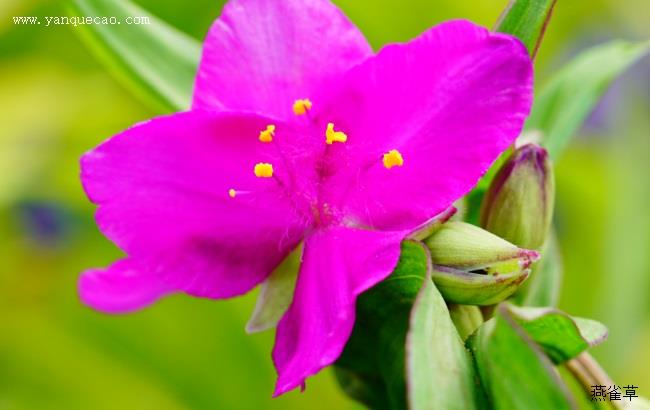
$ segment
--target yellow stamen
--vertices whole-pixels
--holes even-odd
[[[294,102],[292,109],[293,108],[294,115],[303,115],[312,108],[312,102],[308,99],[299,99]]]
[[[268,163],[257,163],[254,168],[254,173],[256,177],[261,178],[269,178],[273,176],[273,168],[272,164]]]
[[[401,167],[404,162],[403,158],[401,154],[397,149],[393,149],[383,155],[383,164],[385,168],[389,169],[395,166]]]
[[[275,125],[270,124],[272,125],[267,125],[266,129],[260,132],[259,136],[259,140],[262,142],[267,143],[272,142],[275,134]]]
[[[347,135],[344,133],[340,131],[334,131],[334,124],[332,123],[328,123],[326,131],[326,143],[331,145],[334,142],[338,142],[345,143],[347,140]]]
[[[229,197],[234,198],[237,194],[236,190],[231,188],[231,189],[228,190],[228,193]]]

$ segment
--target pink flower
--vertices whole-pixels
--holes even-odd
[[[398,260],[401,239],[469,191],[498,155],[515,140],[530,109],[532,94],[532,65],[524,46],[511,36],[492,33],[467,21],[451,21],[432,28],[408,43],[388,45],[375,54],[359,31],[337,8],[325,0],[230,0],[208,34],[197,78],[191,110],[141,123],[109,139],[81,158],[83,184],[89,198],[99,206],[96,217],[100,230],[128,255],[106,269],[89,270],[82,275],[79,286],[82,300],[91,307],[109,313],[128,312],[145,306],[173,291],[217,299],[241,295],[260,283],[303,240],[304,251],[293,302],[278,325],[273,357],[279,375],[275,393],[279,395],[304,383],[304,379],[337,360],[354,326],[356,296],[390,275]]]

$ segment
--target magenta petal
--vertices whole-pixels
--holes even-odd
[[[170,293],[172,289],[155,275],[147,271],[144,266],[128,259],[117,261],[107,269],[92,269],[83,273],[79,280],[79,293],[82,301],[87,305],[95,309],[108,313],[125,313],[142,308],[154,302],[163,295]]]
[[[219,109],[251,111],[279,118],[286,118],[292,115],[291,106],[296,99],[311,97],[314,89],[330,78],[340,74],[372,54],[372,50],[359,30],[329,0],[230,0],[224,8],[222,14],[212,27],[204,43],[203,53],[195,85],[193,107],[210,110]]]
[[[253,115],[215,114],[190,112],[156,119],[136,126],[112,138],[82,157],[82,180],[87,194],[99,207],[96,217],[101,231],[130,256],[137,259],[175,290],[181,290],[194,295],[218,298],[234,296],[247,291],[265,278],[301,239],[309,219],[296,208],[275,178],[256,178],[252,169],[257,161],[275,162],[278,178],[286,178],[287,171],[277,157],[276,150],[258,141],[259,132],[269,121]],[[238,190],[234,199],[228,194],[231,188]],[[287,128],[278,124],[279,130]]]
[[[349,172],[340,172],[329,186],[331,202],[343,204],[349,215],[354,215],[364,223],[381,229],[403,229],[418,225],[442,211],[471,189],[494,160],[513,142],[520,132],[532,102],[532,64],[525,47],[515,37],[494,33],[467,21],[452,21],[433,28],[409,43],[387,46],[377,54],[349,72],[340,90],[323,92],[324,99],[329,95],[330,102],[320,115],[348,134],[348,142],[339,148],[337,161],[350,163]],[[382,165],[382,155],[395,148],[403,155],[404,166],[387,169]]]
[[[301,385],[306,378],[334,362],[339,356],[352,331],[355,318],[355,303],[357,296],[388,276],[397,264],[400,252],[400,241],[405,236],[405,232],[379,232],[340,227],[315,232],[306,239],[304,253],[292,304],[278,325],[273,356],[279,376],[274,394],[278,395]]]

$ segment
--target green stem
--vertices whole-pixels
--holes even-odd
[[[592,387],[596,385],[609,386],[613,386],[614,382],[606,372],[588,352],[583,352],[575,358],[566,362],[565,366],[582,386],[586,393],[590,396]],[[617,410],[625,408],[623,404],[610,401],[609,404],[612,408]]]
[[[481,306],[480,309],[482,313],[484,320],[485,321],[486,321],[492,318],[498,304],[492,304],[494,305]]]
[[[449,310],[450,316],[462,340],[465,341],[483,322],[483,317],[480,309],[476,306],[471,305],[449,304],[448,308]]]

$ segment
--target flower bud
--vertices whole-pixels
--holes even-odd
[[[481,210],[480,223],[483,228],[516,245],[528,249],[540,249],[544,243],[548,233],[552,218],[554,201],[554,179],[551,162],[545,149],[535,144],[528,144],[516,149],[499,171],[492,182],[484,198]]]
[[[444,224],[435,232],[424,241],[431,251],[432,264],[439,265],[467,271],[491,269],[495,272],[505,273],[528,267],[532,261],[536,260],[538,256],[537,252],[521,249],[505,240],[479,227],[464,222],[452,221]]]
[[[518,248],[512,244],[476,226],[461,222],[447,222],[424,241],[430,250],[432,263],[432,277],[439,291],[448,302],[471,305],[488,305],[500,302],[514,293],[530,273],[529,267],[539,256],[537,252]]]

